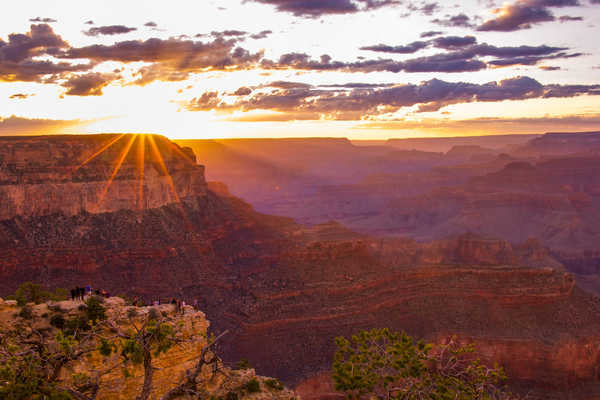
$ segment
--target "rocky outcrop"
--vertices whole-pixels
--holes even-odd
[[[179,343],[160,355],[154,355],[152,363],[154,369],[151,399],[158,399],[185,378],[187,371],[193,369],[201,355],[206,342],[209,325],[204,313],[195,310],[190,306],[184,307],[183,314],[177,311],[175,305],[167,304],[142,307],[127,305],[123,299],[116,296],[103,300],[102,305],[106,311],[106,320],[101,323],[110,326],[116,326],[124,332],[142,326],[150,312],[158,313],[177,329],[177,339]],[[76,374],[94,376],[99,371],[108,371],[100,376],[98,393],[96,398],[100,400],[130,400],[139,395],[144,381],[144,366],[134,364],[117,368],[109,368],[120,365],[118,352],[108,356],[103,356],[96,350],[77,360],[69,362],[61,371],[59,378],[60,386],[71,387]],[[207,367],[198,379],[204,386],[198,389],[205,390],[210,397],[225,399],[228,393],[235,393],[237,398],[248,400],[288,400],[295,396],[294,392],[284,387],[277,381],[270,378],[257,375],[253,368],[236,370],[222,366],[223,373],[213,377]],[[53,317],[59,316],[66,320],[79,317],[82,301],[52,301],[36,305],[30,303],[31,316],[26,320],[19,316],[21,307],[14,304],[0,303],[0,333],[12,326],[23,326],[44,336],[50,348],[58,330],[50,323]],[[242,389],[250,380],[256,380],[259,386],[256,392],[250,393]],[[107,332],[101,332],[102,336],[109,338],[115,334],[107,328]],[[127,367],[127,375],[122,371]]]
[[[163,137],[154,135],[90,135],[86,136],[36,137],[2,138],[0,152],[0,221],[16,217],[39,216],[60,213],[66,215],[74,215],[84,212],[92,213],[113,212],[123,209],[143,210],[155,208],[182,200],[203,196],[206,192],[203,167],[196,164],[194,154],[180,148]]]

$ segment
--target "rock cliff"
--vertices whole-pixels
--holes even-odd
[[[0,141],[0,220],[16,217],[39,216],[59,213],[70,216],[84,212],[93,213],[113,212],[123,209],[139,210],[157,208],[167,204],[204,195],[206,191],[203,166],[196,165],[194,154],[183,149],[163,137],[155,135],[88,135],[90,136],[28,137],[11,138],[3,137]]]

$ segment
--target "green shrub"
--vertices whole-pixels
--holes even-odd
[[[233,392],[234,391],[229,391],[225,397],[225,400],[238,400],[238,396],[237,393]]]
[[[85,316],[81,315],[65,320],[64,326],[64,330],[65,334],[70,335],[76,335],[77,332],[86,331],[90,330],[91,328],[88,321],[89,321]]]
[[[86,316],[89,321],[93,321],[95,322],[102,321],[106,319],[106,310],[102,305],[103,299],[96,296],[91,296],[86,300],[85,305],[86,305],[85,312]]]
[[[284,389],[284,387],[282,383],[279,380],[275,379],[269,379],[265,381],[265,385],[270,388],[274,390],[280,391]]]
[[[131,319],[136,317],[138,314],[138,312],[136,308],[129,308],[127,311],[127,317]]]
[[[30,302],[37,304],[51,300],[57,301],[66,300],[68,296],[67,290],[63,288],[58,288],[53,292],[42,289],[41,285],[31,282],[25,282],[19,286],[13,297],[17,302],[20,307]]]
[[[58,329],[63,329],[65,325],[65,318],[60,314],[56,314],[52,316],[50,320],[50,324]]]
[[[246,369],[250,369],[251,367],[247,358],[242,358],[242,359],[238,361],[236,365],[237,369],[246,370]]]
[[[260,386],[260,384],[256,378],[253,378],[247,382],[243,387],[244,391],[245,390],[249,393],[257,393],[261,391]]]
[[[22,318],[24,319],[31,320],[33,317],[33,311],[31,307],[27,305],[24,305],[21,309],[18,315]]]
[[[149,311],[148,315],[148,319],[151,320],[155,320],[155,321],[159,319],[161,315],[160,311],[155,308],[151,308]]]

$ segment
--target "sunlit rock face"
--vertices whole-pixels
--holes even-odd
[[[157,208],[164,205],[204,195],[206,191],[203,167],[196,164],[192,153],[157,135],[91,135],[85,136],[34,137],[0,138],[0,219],[7,219],[17,216],[39,216],[60,213],[67,215],[75,215],[83,212],[92,213],[114,212],[122,209],[139,210]]]

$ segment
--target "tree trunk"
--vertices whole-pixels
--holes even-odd
[[[152,387],[153,373],[154,371],[152,365],[152,356],[150,351],[144,345],[144,379],[143,386],[141,394],[137,398],[137,400],[148,400],[151,393]]]

